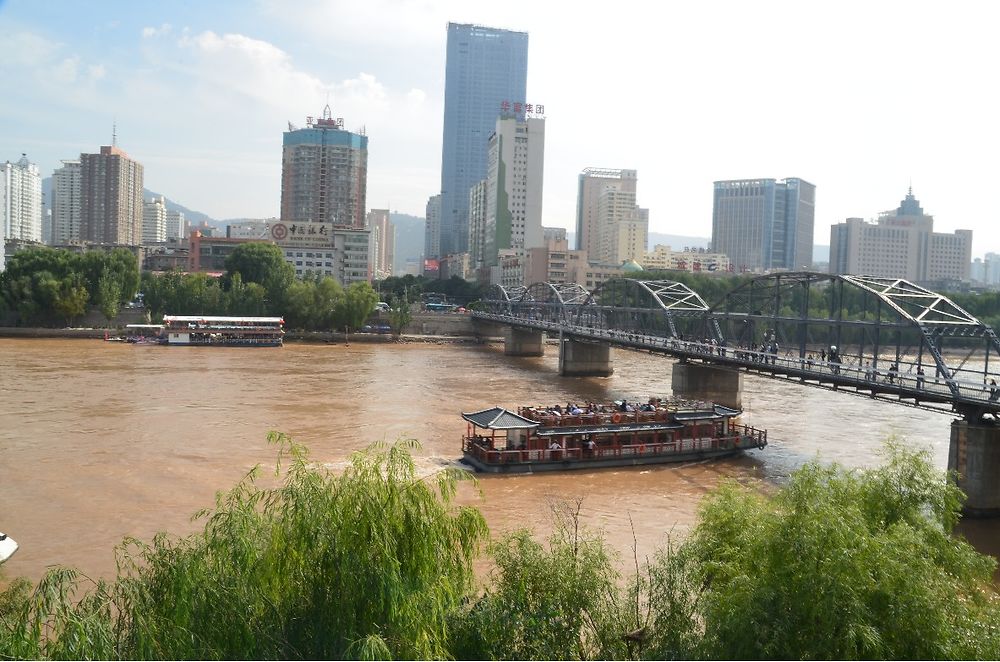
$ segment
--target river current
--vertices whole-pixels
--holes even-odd
[[[501,345],[426,344],[291,344],[275,349],[158,347],[76,340],[0,339],[0,529],[17,539],[22,549],[3,567],[7,578],[24,575],[36,581],[50,565],[73,565],[92,578],[115,574],[114,547],[127,535],[149,540],[158,530],[184,536],[200,526],[190,515],[214,503],[215,492],[229,488],[255,466],[273,467],[277,451],[265,439],[268,430],[281,430],[307,446],[313,459],[336,468],[373,441],[410,437],[420,440],[417,460],[422,472],[456,463],[465,424],[458,414],[498,405],[548,404],[670,394],[671,359],[618,349],[613,355],[615,374],[608,378],[563,378],[558,375],[556,348],[549,345],[541,358],[507,358]],[[792,470],[813,459],[860,468],[879,464],[882,441],[892,434],[929,451],[937,468],[947,467],[950,416],[749,375],[744,378],[744,421],[769,430],[769,447],[742,457],[684,464],[518,476],[480,476],[480,493],[465,489],[461,499],[481,507],[494,534],[529,525],[542,535],[550,525],[552,504],[581,499],[584,523],[604,530],[614,547],[629,558],[634,541],[641,557],[651,553],[670,534],[681,537],[695,521],[701,497],[727,477],[762,490],[782,482]],[[962,532],[982,551],[994,554],[1000,549],[1000,522],[963,523]]]

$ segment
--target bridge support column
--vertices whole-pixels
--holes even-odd
[[[505,337],[505,329],[502,325],[484,321],[477,318],[473,318],[473,329],[475,333],[479,338],[490,337]]]
[[[543,333],[539,331],[520,329],[513,327],[507,327],[505,334],[505,356],[532,357],[544,356]]]
[[[742,389],[743,375],[739,371],[723,368],[683,362],[679,362],[673,365],[672,378],[672,388],[674,395],[689,397],[710,401],[731,408],[742,409]]]
[[[963,509],[965,514],[974,517],[996,517],[1000,515],[1000,426],[983,422],[972,423],[962,420],[952,422],[948,467],[949,471],[954,471],[958,473],[957,485],[968,496]]]
[[[607,344],[582,342],[565,337],[560,344],[559,355],[559,371],[562,376],[610,376],[614,373],[611,357],[611,346]]]

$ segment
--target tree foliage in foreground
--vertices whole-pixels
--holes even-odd
[[[602,537],[579,527],[579,511],[563,511],[546,546],[524,530],[510,534],[490,545],[494,568],[479,591],[472,586],[471,565],[487,530],[479,512],[454,506],[455,474],[418,478],[406,443],[376,447],[355,456],[343,474],[333,475],[309,462],[304,450],[281,435],[273,435],[290,464],[278,488],[260,488],[254,472],[218,500],[201,533],[176,541],[161,533],[149,545],[131,540],[121,548],[119,579],[93,585],[78,599],[78,578],[71,570],[54,569],[36,587],[17,579],[0,596],[0,658],[273,659],[308,658],[563,659],[995,659],[1000,655],[1000,611],[990,576],[996,564],[953,535],[963,495],[930,465],[927,455],[890,443],[884,466],[863,472],[812,463],[793,473],[788,484],[769,495],[729,484],[705,498],[698,525],[681,545],[669,544],[624,578]]]
[[[0,654],[18,658],[233,659],[447,658],[446,620],[471,588],[471,562],[487,530],[478,510],[453,506],[457,480],[464,472],[447,471],[428,478],[418,476],[410,454],[414,441],[378,446],[356,455],[344,473],[334,476],[310,462],[304,450],[279,433],[271,437],[291,461],[281,486],[271,490],[258,486],[256,470],[229,492],[219,496],[202,533],[175,541],[160,533],[149,545],[131,539],[121,548],[120,577],[113,586],[100,586],[75,607],[71,601],[76,577],[65,571],[47,576],[33,592],[18,582],[0,596]]]
[[[789,484],[770,498],[729,484],[706,502],[696,532],[680,551],[686,562],[673,573],[691,576],[688,585],[703,587],[691,627],[700,630],[693,654],[702,658],[799,659],[818,657],[840,659],[940,659],[995,658],[1000,651],[996,594],[991,582],[995,562],[952,534],[964,498],[961,491],[932,468],[928,454],[890,443],[886,465],[859,473],[812,463],[793,474]],[[665,657],[676,651],[653,649],[653,657]]]

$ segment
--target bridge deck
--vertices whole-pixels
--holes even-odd
[[[878,370],[865,367],[857,357],[845,356],[841,363],[721,346],[713,344],[611,329],[605,329],[500,315],[493,313],[475,312],[474,316],[485,321],[541,331],[579,340],[606,343],[616,346],[658,353],[685,360],[752,372],[766,376],[813,383],[835,389],[844,387],[876,397],[894,396],[898,400],[939,411],[974,410],[980,415],[1000,413],[1000,391],[986,384],[962,380],[941,378],[932,373],[922,376],[915,374],[916,364],[901,364],[903,370],[891,375],[881,363]]]

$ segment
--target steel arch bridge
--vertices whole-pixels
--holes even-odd
[[[578,285],[538,283],[511,291],[494,285],[474,317],[486,321],[673,356],[688,361],[722,366],[960,415],[971,421],[990,414],[1000,417],[1000,342],[992,329],[944,296],[902,279],[800,272],[765,275],[746,280],[710,307],[699,294],[680,282],[613,278],[589,293]]]

